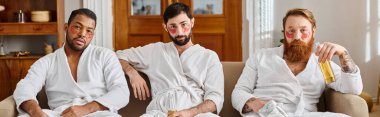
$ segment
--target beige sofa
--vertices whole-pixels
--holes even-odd
[[[363,99],[356,95],[344,94],[334,91],[330,89],[326,89],[324,95],[322,96],[318,105],[318,111],[329,111],[333,112],[344,113],[353,117],[367,117],[369,116],[368,112],[368,108],[366,103]],[[223,108],[219,116],[226,117],[240,117],[239,113],[232,107],[231,100],[231,94],[234,87],[241,73],[244,66],[243,62],[223,62],[223,67],[225,79],[225,100]],[[131,95],[129,104],[125,107],[118,111],[124,117],[137,117],[145,112],[145,109],[148,104],[150,99],[145,101],[141,101],[137,100]],[[0,117],[13,117],[18,114],[15,108],[15,103],[12,96],[11,96],[0,102]],[[40,103],[43,108],[48,108],[47,103],[46,96],[41,92],[37,97]]]

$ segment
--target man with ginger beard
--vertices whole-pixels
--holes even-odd
[[[242,74],[239,79],[232,94],[232,103],[235,109],[239,111],[242,116],[275,116],[279,117],[284,116],[326,117],[348,116],[340,113],[322,112],[317,112],[317,103],[325,88],[328,87],[340,92],[353,94],[357,95],[361,93],[363,86],[359,68],[355,65],[346,48],[330,42],[326,42],[318,46],[315,52],[313,52],[314,38],[316,27],[316,22],[312,13],[306,9],[290,9],[287,13],[283,20],[285,44],[279,47],[263,49],[256,52],[253,57],[248,59]],[[319,62],[330,62],[336,81],[331,83],[325,83],[323,75],[319,66]],[[335,55],[339,58],[341,67],[329,60]]]
[[[147,74],[151,85],[152,100],[148,106],[145,114],[141,117],[163,117],[167,116],[172,117],[189,117],[198,116],[211,117],[216,116],[220,112],[223,105],[224,97],[224,80],[222,66],[217,54],[213,51],[205,48],[197,44],[193,44],[191,40],[191,33],[195,20],[192,15],[190,7],[182,3],[173,3],[166,8],[163,17],[164,21],[162,25],[164,29],[168,34],[172,41],[168,43],[157,42],[140,47],[117,51],[117,54],[123,67],[125,74],[129,76],[129,80],[133,89],[134,97],[143,100],[150,96],[150,92],[146,82],[138,73],[137,70]]]

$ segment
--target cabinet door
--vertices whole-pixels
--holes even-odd
[[[0,100],[2,100],[11,95],[12,93],[11,85],[10,70],[7,64],[7,60],[3,59],[0,59]]]
[[[13,65],[18,67],[19,68],[10,67],[16,71],[12,77],[11,82],[11,88],[12,92],[15,90],[17,83],[27,75],[28,71],[30,68],[30,66],[38,59],[21,59],[23,60],[18,60],[16,64],[15,62]]]
[[[37,59],[0,59],[0,100],[2,100],[11,95],[12,95],[15,89],[18,82],[26,76],[30,67]]]
[[[10,71],[10,75],[9,79],[10,81],[10,88],[11,92],[13,92],[18,81],[19,81],[20,77],[21,70],[20,61],[19,59],[8,59],[10,60],[6,60],[7,66]]]

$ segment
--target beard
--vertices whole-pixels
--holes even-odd
[[[180,35],[173,37],[168,33],[170,38],[176,45],[181,46],[185,45],[190,41],[192,33],[192,31],[190,31],[189,35]],[[180,40],[179,39],[179,38],[183,38],[183,37],[186,39]]]
[[[71,39],[70,40],[68,36],[66,36],[66,42],[69,48],[75,51],[81,51],[85,50],[88,46],[89,45],[85,43],[83,47],[77,46],[75,46],[74,41],[75,40],[81,38],[79,37]]]
[[[314,41],[314,37],[312,37],[310,41],[307,43],[303,42],[300,40],[295,40],[292,42],[291,43],[285,42],[284,53],[284,58],[289,61],[292,62],[303,62],[308,61],[312,52],[313,45]]]

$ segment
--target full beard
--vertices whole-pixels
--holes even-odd
[[[295,40],[292,42],[291,43],[285,42],[284,53],[284,59],[288,60],[290,62],[303,62],[308,61],[312,52],[312,51],[314,40],[313,36],[312,39],[307,43],[305,43],[299,40]]]
[[[71,39],[70,40],[68,36],[66,36],[66,42],[68,46],[71,50],[78,51],[83,51],[84,50],[89,46],[85,44],[83,47],[79,47],[74,45],[74,40],[78,38]]]
[[[179,35],[174,37],[170,36],[170,33],[169,36],[170,38],[176,45],[181,46],[185,45],[189,42],[191,38],[192,32],[190,31],[189,35]],[[185,39],[181,41],[177,38],[183,38],[181,37],[185,37]]]

